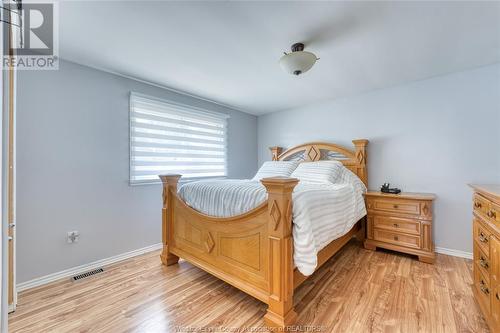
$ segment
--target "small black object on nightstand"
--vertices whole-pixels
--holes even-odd
[[[402,191],[401,190],[397,188],[390,188],[390,184],[388,183],[384,183],[381,187],[381,192],[385,193],[398,194]]]

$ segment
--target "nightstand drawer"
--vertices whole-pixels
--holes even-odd
[[[403,234],[397,232],[393,232],[375,228],[374,233],[374,239],[378,241],[384,242],[401,246],[412,248],[420,249],[421,245],[420,244],[420,237],[411,235]]]
[[[391,231],[407,233],[412,234],[419,236],[420,234],[420,222],[410,219],[396,217],[390,216],[374,216],[374,227],[379,229],[383,229]]]
[[[482,251],[489,257],[489,238],[491,234],[490,233],[482,224],[478,219],[474,218],[473,221],[473,226],[474,240],[475,242]]]
[[[376,199],[370,199],[368,203],[369,210],[370,209],[387,212],[408,214],[416,215],[420,215],[420,202],[416,201],[403,200],[385,199],[378,198]]]

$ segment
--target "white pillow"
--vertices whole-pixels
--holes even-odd
[[[351,171],[345,167],[343,167],[340,172],[337,181],[336,179],[336,183],[345,183],[353,185],[354,188],[360,193],[364,193],[368,190],[367,189],[365,185],[358,176]]]
[[[256,180],[258,181],[264,178],[271,177],[281,176],[285,177],[289,177],[298,165],[298,161],[268,161],[264,162],[252,180]]]
[[[300,164],[293,172],[290,177],[299,179],[301,182],[316,183],[335,183],[344,165],[341,162],[333,160],[326,160],[324,161],[308,162],[304,162]]]

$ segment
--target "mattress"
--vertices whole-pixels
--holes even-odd
[[[316,184],[299,182],[292,193],[293,207],[293,223],[294,263],[298,270],[305,276],[311,275],[317,267],[317,253],[332,241],[346,234],[360,218],[366,215],[366,210],[363,197],[366,188],[359,178],[347,169],[344,169],[336,184],[328,183]],[[179,188],[179,197],[194,209],[207,215],[219,217],[229,217],[243,214],[259,206],[267,200],[266,188],[259,181],[247,180],[207,180],[187,183]]]

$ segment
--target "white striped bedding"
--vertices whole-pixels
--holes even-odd
[[[328,183],[321,184],[301,182],[296,186],[292,195],[293,201],[293,221],[294,261],[295,265],[302,274],[306,276],[311,275],[316,269],[318,252],[332,241],[346,234],[359,219],[366,215],[363,194],[366,190],[364,184],[350,171],[343,167],[336,184]],[[191,207],[205,214],[220,217],[227,217],[239,215],[249,211],[266,201],[267,195],[265,188],[260,182],[251,180],[209,180],[186,183],[179,188],[179,196]]]

